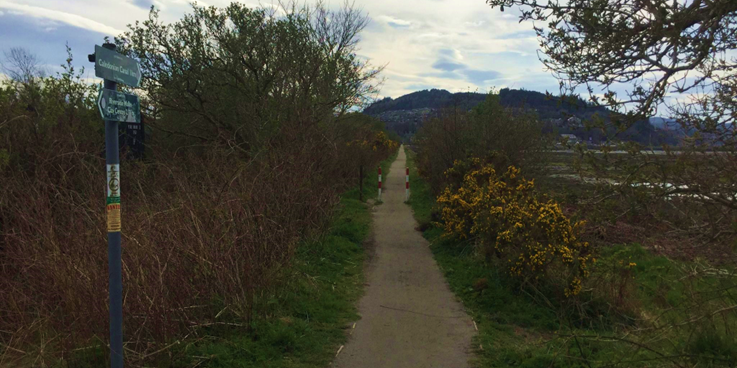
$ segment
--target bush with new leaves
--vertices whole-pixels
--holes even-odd
[[[473,240],[487,260],[500,259],[511,276],[534,282],[544,277],[549,281],[565,283],[565,296],[577,295],[581,291],[583,279],[589,275],[588,264],[590,259],[588,244],[579,239],[583,221],[573,222],[563,214],[559,204],[552,200],[537,197],[534,192],[534,181],[520,177],[520,170],[511,165],[503,174],[497,173],[492,164],[485,164],[478,159],[459,161],[445,174],[449,176],[463,175],[462,184],[457,189],[452,185],[446,188],[437,200],[442,212],[443,227],[447,235]]]

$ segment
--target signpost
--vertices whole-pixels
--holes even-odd
[[[127,123],[140,123],[140,105],[138,96],[104,88],[100,90],[97,101],[98,108],[103,119]]]
[[[139,87],[141,78],[140,66],[136,60],[120,54],[114,51],[114,47],[111,49],[95,45],[95,75],[106,80],[124,84],[135,87]]]
[[[102,46],[95,45],[95,54],[89,56],[89,60],[95,63],[96,76],[104,78],[104,88],[98,96],[98,106],[105,123],[107,190],[106,206],[108,241],[110,342],[110,350],[111,368],[123,368],[122,297],[121,222],[120,172],[119,161],[119,122],[140,123],[140,108],[137,96],[116,92],[118,82],[138,87],[140,80],[140,67],[135,60],[116,53],[114,44],[107,43]]]

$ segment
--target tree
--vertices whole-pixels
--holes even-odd
[[[164,24],[159,20],[158,11],[152,9],[148,20],[131,26],[130,30],[115,40],[121,51],[139,59],[143,77],[141,87],[156,109],[156,123],[159,128],[196,141],[217,142],[252,156],[264,147],[275,143],[274,138],[279,136],[283,144],[292,144],[311,132],[319,137],[318,128],[363,102],[375,90],[371,82],[380,70],[371,67],[356,55],[358,33],[366,26],[367,18],[358,11],[347,6],[337,11],[329,11],[320,3],[313,7],[283,7],[278,10],[254,9],[235,2],[224,8],[193,6],[193,12],[174,24]]]
[[[545,27],[534,27],[541,42],[543,62],[567,88],[586,87],[596,101],[602,100],[613,108],[632,107],[628,110],[632,115],[651,116],[668,93],[683,93],[711,82],[719,82],[723,73],[733,73],[735,69],[734,59],[730,62],[723,53],[736,48],[737,4],[731,0],[702,1],[654,0],[577,0],[569,1],[549,0],[542,2],[535,0],[487,0],[488,5],[501,8],[516,6],[521,12],[520,20],[544,23]],[[627,87],[626,98],[622,98],[613,89]],[[601,100],[592,94],[604,91],[604,96]]]
[[[737,218],[737,102],[737,60],[733,53],[737,47],[737,2],[733,0],[500,0],[486,0],[491,7],[501,9],[515,7],[520,13],[520,21],[532,21],[541,46],[541,60],[560,82],[561,89],[571,92],[585,88],[593,102],[612,108],[611,123],[621,131],[656,114],[673,118],[685,137],[677,149],[666,148],[667,154],[660,157],[644,154],[640,145],[627,143],[628,155],[599,155],[582,151],[583,156],[603,173],[614,165],[625,172],[616,190],[623,194],[639,192],[638,207],[658,216],[650,205],[670,199],[669,207],[678,207],[675,217],[666,221],[674,231],[684,231],[701,236],[703,240],[730,239],[724,235],[736,232],[732,225]],[[607,130],[601,120],[589,125]],[[645,184],[634,190],[631,184]],[[649,199],[643,202],[643,190]]]
[[[499,94],[489,93],[484,101],[470,110],[460,107],[465,105],[461,102],[440,111],[439,115],[429,119],[422,126],[413,140],[417,154],[417,166],[423,176],[427,177],[434,192],[438,194],[453,180],[444,174],[459,161],[471,158],[478,158],[485,162],[493,163],[498,171],[503,172],[510,165],[522,168],[525,174],[531,174],[543,166],[543,153],[548,142],[542,131],[542,125],[535,115],[523,109],[507,108],[501,105]]]
[[[25,48],[15,47],[4,52],[5,61],[0,63],[0,69],[13,81],[24,84],[30,84],[36,81],[37,79],[45,77],[46,73],[41,67],[38,58]]]

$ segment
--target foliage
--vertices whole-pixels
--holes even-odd
[[[388,134],[384,131],[381,122],[377,121],[370,117],[363,115],[357,114],[351,117],[356,120],[360,125],[356,126],[353,133],[356,138],[346,143],[347,150],[350,150],[349,155],[351,155],[359,166],[366,166],[377,162],[388,155],[396,151],[399,147],[399,142],[390,139]],[[364,121],[368,121],[368,123],[360,123]]]
[[[301,245],[295,255],[293,276],[275,295],[270,297],[268,310],[251,323],[249,334],[238,328],[216,333],[209,333],[213,337],[181,348],[177,355],[181,355],[181,360],[174,362],[173,367],[189,367],[200,362],[202,367],[323,367],[332,360],[338,345],[346,341],[345,326],[357,318],[355,303],[360,295],[362,286],[363,242],[369,234],[371,219],[370,208],[357,200],[343,198],[337,210],[330,230],[317,240]]]
[[[224,8],[192,6],[192,13],[172,24],[165,24],[159,19],[158,11],[152,9],[148,20],[136,23],[115,41],[121,51],[140,60],[143,78],[141,87],[156,108],[152,113],[157,127],[195,143],[211,141],[237,149],[248,155],[256,155],[261,149],[287,146],[298,140],[319,141],[326,128],[336,123],[335,115],[341,116],[360,103],[375,90],[371,83],[381,69],[373,69],[356,55],[359,32],[365,27],[367,18],[358,11],[348,7],[332,12],[319,3],[314,8],[293,6],[270,10],[233,3]]]
[[[379,134],[382,128],[365,122],[345,123],[346,109],[355,105],[373,72],[364,72],[353,51],[362,16],[349,8],[336,15],[320,8],[311,13],[301,9],[284,18],[236,5],[223,9],[197,7],[180,22],[168,27],[152,21],[134,27],[118,41],[121,50],[140,59],[144,71],[141,94],[144,121],[147,125],[146,160],[134,161],[122,154],[124,324],[127,366],[149,365],[170,356],[176,347],[213,338],[209,335],[231,327],[245,338],[256,338],[253,325],[269,316],[275,299],[295,278],[296,255],[328,230],[341,194],[354,185],[357,154],[366,152],[366,165],[375,165],[393,152],[365,147],[349,147],[347,143],[370,134],[386,146],[395,145]],[[84,82],[69,60],[65,73],[27,83],[12,80],[0,88],[0,290],[0,365],[81,366],[87,359],[107,361],[105,345],[108,338],[107,283],[108,278],[102,193],[105,175],[103,127],[95,103],[96,87]],[[259,50],[250,60],[246,55],[252,46]],[[335,240],[337,248],[349,249],[343,240]],[[259,62],[255,72],[248,69],[249,62]],[[334,323],[326,335],[337,336]],[[298,68],[307,64],[316,75]]]
[[[441,208],[442,225],[446,233],[462,239],[471,238],[489,261],[494,255],[502,260],[502,267],[508,269],[509,273],[524,280],[536,281],[542,279],[549,281],[565,280],[565,296],[574,296],[581,292],[584,279],[589,275],[588,264],[591,258],[587,249],[588,243],[579,240],[583,222],[572,223],[561,211],[560,205],[551,200],[543,201],[537,199],[534,193],[534,183],[520,176],[520,170],[510,165],[504,174],[498,175],[492,165],[483,165],[479,159],[472,159],[471,169],[463,173],[463,184],[458,188],[448,188],[436,199]],[[466,165],[457,164],[448,171],[452,173]]]
[[[649,147],[612,140],[609,146],[615,150],[626,151],[628,155],[608,155],[609,147],[602,148],[603,153],[580,151],[582,158],[595,169],[596,177],[615,180],[617,184],[610,190],[620,198],[634,203],[647,196],[639,210],[661,218],[671,231],[695,238],[702,244],[729,242],[735,233],[733,225],[737,219],[737,129],[734,112],[737,108],[737,60],[732,56],[736,49],[737,5],[733,0],[702,1],[628,0],[591,1],[486,0],[493,7],[514,7],[520,13],[520,21],[531,21],[543,25],[535,28],[542,47],[541,59],[560,81],[562,89],[570,93],[586,90],[594,104],[604,105],[613,111],[610,121],[591,119],[587,126],[611,136],[657,114],[669,119],[667,129],[680,131],[682,137],[677,148],[664,146],[665,155],[655,155],[643,149]],[[675,208],[674,217],[664,217],[653,210],[655,201]],[[612,169],[624,172],[621,177],[611,178]]]
[[[418,132],[413,141],[417,155],[417,164],[421,174],[427,178],[435,193],[439,193],[449,184],[459,185],[459,182],[449,182],[445,172],[452,167],[457,160],[463,160],[475,157],[493,162],[497,170],[502,170],[511,165],[533,172],[544,168],[544,154],[548,141],[542,133],[542,126],[535,116],[528,113],[516,112],[503,107],[499,102],[499,95],[489,94],[484,102],[468,112],[455,108],[446,109],[437,117],[429,119]]]
[[[737,317],[734,312],[736,279],[733,267],[714,267],[702,261],[684,263],[656,255],[636,244],[622,245],[600,249],[596,263],[590,264],[590,275],[577,298],[545,297],[546,288],[520,290],[519,282],[500,267],[492,267],[474,252],[471,243],[443,235],[443,229],[427,226],[423,235],[430,240],[433,253],[451,288],[461,300],[479,329],[473,345],[479,367],[692,367],[733,367],[737,362],[734,349],[737,344]],[[410,202],[420,224],[431,221],[434,197],[423,177],[416,177]],[[411,174],[417,173],[411,153],[408,158]]]
[[[681,93],[716,82],[722,85],[724,76],[734,73],[734,61],[730,62],[724,52],[735,49],[734,32],[737,19],[737,5],[731,0],[685,2],[660,0],[637,1],[631,0],[593,1],[589,0],[563,1],[553,0],[542,2],[531,0],[487,0],[488,4],[503,11],[505,7],[516,7],[520,13],[520,21],[535,21],[543,23],[548,27],[535,27],[536,32],[541,41],[543,55],[542,60],[569,89],[582,85],[593,95],[594,87],[601,87],[605,90],[603,102],[614,108],[634,107],[627,115],[646,117],[652,116],[659,103],[663,102],[667,93]],[[613,89],[628,85],[626,96],[619,98]],[[687,71],[698,71],[700,76],[693,79],[686,79]],[[594,97],[595,102],[601,99]]]

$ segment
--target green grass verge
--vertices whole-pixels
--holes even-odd
[[[184,348],[186,358],[174,365],[180,367],[190,367],[199,363],[199,367],[223,368],[227,367],[292,368],[325,368],[332,361],[339,346],[345,342],[347,337],[345,331],[358,317],[355,305],[363,290],[363,266],[364,252],[362,244],[369,234],[371,226],[370,207],[358,200],[358,187],[344,192],[330,231],[320,240],[300,246],[295,256],[293,273],[289,283],[266,302],[268,309],[252,322],[249,331],[240,331],[193,344]],[[364,179],[364,199],[376,198],[377,193],[376,176],[371,170]],[[389,167],[397,156],[397,152],[379,164],[388,175]]]
[[[364,255],[361,244],[370,231],[371,215],[366,205],[354,199],[343,199],[330,232],[323,239],[300,247],[294,261],[294,275],[289,283],[267,302],[268,306],[267,315],[258,317],[251,323],[250,331],[242,331],[221,337],[213,337],[185,348],[185,359],[174,366],[190,367],[201,361],[200,367],[326,367],[334,356],[336,349],[346,338],[345,329],[351,321],[357,319],[355,304],[362,291],[362,263]]]
[[[342,198],[329,232],[317,240],[300,246],[297,250],[291,267],[285,271],[283,278],[287,281],[274,291],[265,293],[249,326],[218,325],[199,329],[199,336],[174,344],[158,355],[151,366],[184,368],[195,367],[226,368],[326,368],[334,356],[337,349],[347,338],[345,331],[353,321],[358,319],[355,305],[363,290],[363,267],[364,251],[362,244],[369,234],[371,226],[370,207],[356,199]],[[66,367],[94,367],[107,366],[106,346],[100,346],[77,353]]]
[[[518,287],[504,272],[485,263],[475,255],[470,245],[453,242],[442,237],[442,230],[431,225],[432,213],[435,201],[428,184],[418,176],[414,163],[414,155],[408,151],[408,163],[412,185],[410,204],[418,221],[425,230],[423,234],[431,243],[431,249],[452,290],[462,301],[480,330],[473,344],[476,354],[475,365],[481,367],[692,367],[737,367],[737,341],[729,326],[735,327],[735,315],[724,316],[724,322],[703,320],[708,323],[688,329],[652,333],[652,341],[627,335],[628,327],[627,316],[614,318],[606,313],[607,304],[594,298],[584,306],[589,314],[600,315],[600,321],[590,321],[584,326],[570,322],[570,316],[561,313],[560,302],[552,308]],[[716,310],[719,304],[735,306],[737,296],[727,293],[715,294],[714,290],[734,290],[734,277],[721,277],[713,271],[697,278],[687,278],[699,265],[678,263],[652,254],[635,244],[602,249],[596,268],[592,269],[592,277],[605,277],[611,265],[637,263],[622,279],[620,285],[628,291],[625,301],[647,316],[635,316],[638,320],[659,318],[677,324],[694,317],[684,313],[694,301],[693,294],[702,294],[715,305],[701,305]],[[639,347],[619,339],[639,341],[646,347]],[[708,265],[701,267],[708,271]]]

